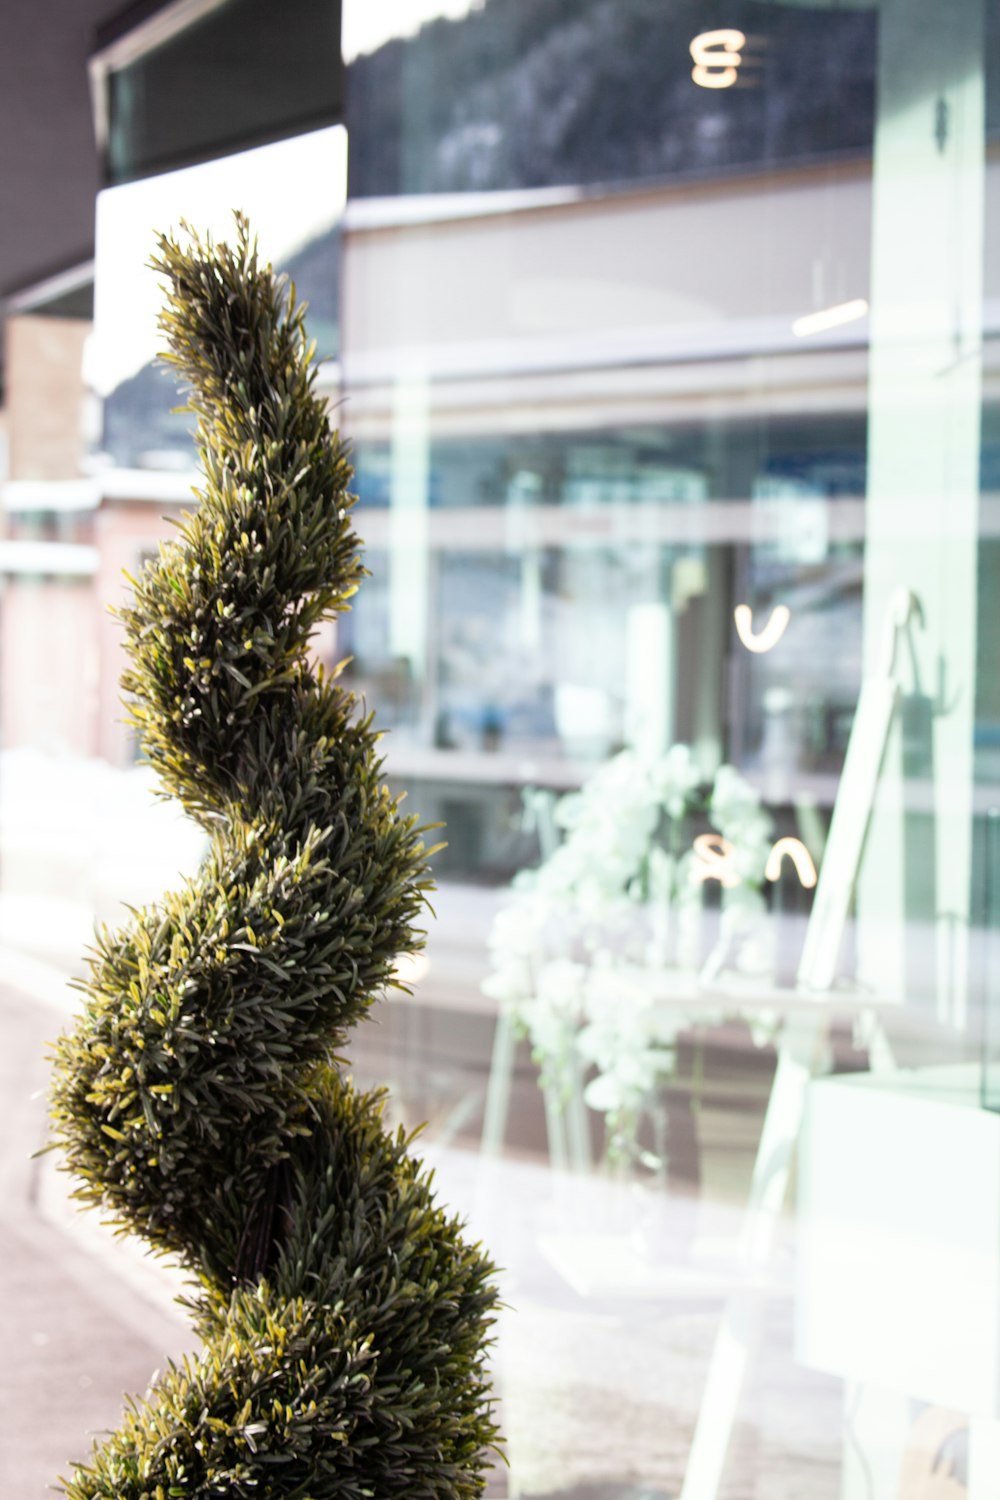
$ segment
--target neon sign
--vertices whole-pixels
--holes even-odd
[[[746,35],[737,29],[724,28],[699,34],[691,41],[689,50],[694,64],[691,75],[694,82],[701,87],[711,89],[722,89],[730,87],[737,82],[739,68],[743,60],[741,53],[746,44]]]
[[[693,842],[695,861],[691,868],[691,884],[702,884],[709,880],[718,880],[723,887],[732,888],[742,883],[742,877],[732,864],[736,852],[734,846],[726,839],[715,832],[696,836]]]
[[[779,604],[774,607],[766,625],[755,635],[753,631],[753,611],[747,604],[739,604],[734,611],[734,619],[737,633],[743,645],[753,653],[764,653],[772,650],[781,638],[790,620],[790,611],[786,605]]]
[[[817,872],[811,856],[805,846],[798,838],[787,836],[778,840],[771,849],[765,868],[765,877],[772,882],[779,880],[783,858],[787,857],[791,859],[801,884],[806,889],[813,889],[817,883]]]
[[[732,843],[716,832],[697,836],[693,841],[694,862],[690,872],[690,884],[699,885],[711,880],[718,880],[724,888],[731,889],[742,884],[744,878],[736,867],[736,850]],[[808,850],[798,838],[786,836],[777,840],[771,849],[765,867],[765,878],[772,883],[780,879],[783,858],[790,858],[802,886],[807,889],[813,889],[817,882],[817,871]]]

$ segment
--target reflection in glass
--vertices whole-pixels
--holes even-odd
[[[318,645],[387,728],[385,775],[424,822],[446,822],[426,964],[368,1032],[358,1076],[396,1088],[400,1123],[428,1121],[427,1148],[514,1278],[517,1310],[500,1331],[506,1421],[517,1492],[599,1500],[605,1495],[895,1496],[937,1486],[996,1494],[991,1411],[998,1255],[995,1118],[980,1106],[995,1084],[993,810],[1000,778],[1000,406],[997,401],[1000,7],[994,0],[890,0],[853,4],[683,0],[347,0],[350,194],[328,143],[286,157],[289,176],[335,185],[248,205],[262,228],[273,200],[289,214],[266,253],[316,252],[314,307],[324,390],[351,443],[370,581]],[[163,493],[184,504],[190,441],[153,402],[148,340],[132,342],[127,281],[113,268],[98,312],[115,326],[103,451],[116,463],[88,498],[8,494],[10,526],[25,543],[97,547],[107,578],[156,545]],[[46,623],[69,620],[82,640],[97,583],[24,574],[6,584],[5,652],[35,693],[36,724],[65,736],[71,694],[58,691]],[[18,789],[45,785],[5,767],[6,869],[49,900],[77,880],[91,833],[72,810],[90,782],[54,776],[44,828],[62,867],[9,809]],[[85,672],[65,649],[62,664],[92,723],[114,724],[113,644],[101,639]],[[693,40],[723,27],[745,35],[736,80],[712,90],[691,79]],[[146,260],[149,225],[182,210],[203,223],[238,190],[149,212],[140,242],[102,233],[100,256]],[[919,601],[901,627],[891,617],[898,591]],[[966,1407],[924,1407],[948,1391]],[[100,753],[125,761],[110,731]]]
[[[340,217],[343,205],[346,143],[342,126],[331,128],[107,190],[98,197],[94,335],[88,353],[87,374],[92,386],[103,399],[103,436],[90,465],[189,471],[194,467],[191,418],[174,410],[179,404],[175,383],[154,360],[161,344],[156,321],[160,295],[156,277],[147,265],[156,233],[186,221],[218,238],[230,234],[234,207],[247,213],[259,239],[260,253],[286,269],[300,299],[311,302],[310,330],[320,359],[335,358],[339,347]],[[309,183],[323,183],[322,193],[309,191]],[[302,189],[290,193],[289,182],[302,182]]]

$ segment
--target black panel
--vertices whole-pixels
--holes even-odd
[[[113,72],[109,80],[109,140],[105,172],[109,184],[118,184],[335,123],[342,119],[343,73],[340,52],[340,0],[232,0],[133,63]]]
[[[92,279],[88,279],[68,289],[51,295],[40,295],[24,305],[18,305],[18,312],[41,316],[77,319],[91,322],[94,315],[94,285]]]

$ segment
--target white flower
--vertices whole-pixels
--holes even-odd
[[[712,823],[732,847],[730,862],[742,879],[752,885],[762,884],[771,839],[772,822],[763,810],[758,793],[732,766],[722,765],[717,772],[709,805],[709,815]]]
[[[564,959],[559,959],[543,964],[537,975],[536,990],[539,1002],[554,1010],[576,1014],[580,1007],[587,970],[584,965]]]
[[[701,776],[690,747],[685,744],[674,744],[656,763],[652,769],[651,778],[656,797],[672,819],[680,819],[687,810],[693,794],[700,784]]]
[[[688,745],[676,745],[652,760],[627,750],[611,758],[577,791],[559,798],[552,812],[562,842],[538,868],[520,873],[513,883],[512,898],[497,916],[489,940],[493,971],[482,987],[527,1031],[545,1084],[567,1090],[585,1066],[598,1071],[585,1090],[586,1103],[606,1115],[610,1150],[631,1152],[638,1118],[658,1083],[674,1067],[676,1035],[688,1019],[682,1008],[655,1001],[655,976],[667,950],[664,939],[680,911],[695,911],[704,893],[689,880],[695,857],[690,848],[680,855],[673,845],[679,819],[702,805],[698,767]],[[722,939],[728,951],[753,959],[766,923],[761,887],[773,828],[754,787],[728,764],[716,773],[708,810],[711,823],[732,846],[731,865],[742,878],[740,884],[723,893]]]
[[[720,827],[724,821],[732,826],[738,826],[758,815],[761,802],[756,791],[735,768],[729,765],[722,765],[717,771],[711,796],[709,810],[712,821]]]
[[[531,971],[529,964],[513,963],[496,969],[481,982],[481,989],[484,994],[499,1001],[504,1006],[513,1007],[528,999],[532,993]]]

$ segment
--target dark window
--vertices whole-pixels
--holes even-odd
[[[104,164],[105,178],[111,186],[341,121],[343,98],[339,0],[231,0],[129,62],[113,61],[123,32],[122,23],[99,34],[96,61],[99,69],[102,55],[108,58],[106,77],[107,135]]]

